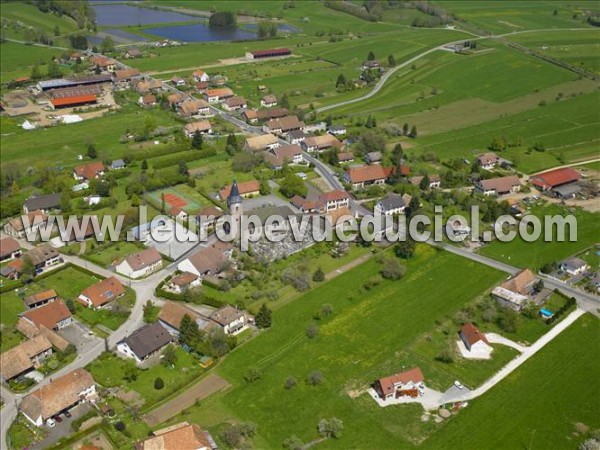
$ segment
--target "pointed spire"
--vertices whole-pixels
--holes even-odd
[[[234,179],[230,193],[227,199],[227,205],[229,208],[232,204],[241,203],[242,203],[242,198],[239,192],[238,183],[237,185],[237,180]]]

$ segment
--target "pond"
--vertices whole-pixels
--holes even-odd
[[[96,13],[96,23],[100,26],[109,26],[130,25],[135,26],[162,23],[185,22],[200,19],[196,16],[192,16],[174,12],[156,10],[120,4],[99,4],[93,6]]]
[[[162,37],[162,38],[186,42],[206,42],[219,41],[246,40],[256,38],[256,33],[235,28],[229,29],[218,29],[210,28],[206,25],[202,24],[195,24],[191,25],[186,25],[149,28],[142,30],[146,33]]]

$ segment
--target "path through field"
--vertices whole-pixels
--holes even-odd
[[[194,405],[197,400],[201,400],[216,392],[220,391],[229,387],[230,385],[227,381],[215,374],[210,374],[191,387],[187,389],[181,394],[156,408],[144,416],[144,420],[151,428],[169,419],[184,410]]]

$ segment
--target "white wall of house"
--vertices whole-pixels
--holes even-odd
[[[134,270],[125,260],[118,264],[115,268],[116,272],[123,275],[133,279],[136,279],[150,274],[162,267],[162,259],[150,265],[138,270]]]

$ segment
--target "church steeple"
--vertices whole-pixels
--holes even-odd
[[[234,180],[232,186],[229,196],[227,198],[227,206],[231,215],[235,216],[240,216],[242,209],[242,202],[243,200],[239,192],[238,184],[236,180]]]

